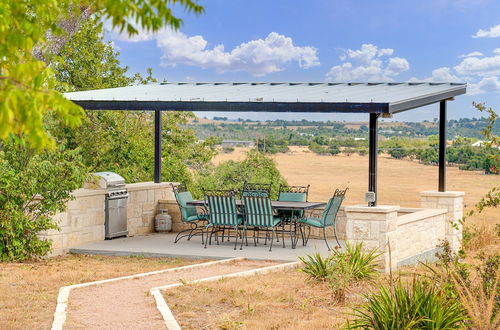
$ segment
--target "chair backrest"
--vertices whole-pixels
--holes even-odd
[[[309,185],[305,186],[294,186],[280,185],[278,199],[279,201],[302,202],[307,202],[308,198]]]
[[[242,195],[241,193],[242,198],[246,196],[263,197],[269,197],[270,195],[271,188],[271,184],[263,183],[249,183],[245,181],[243,186]]]
[[[333,197],[329,200],[324,210],[322,215],[321,222],[324,226],[330,226],[334,224],[336,216],[348,189],[347,187],[345,190],[341,190],[337,189],[336,190]]]
[[[191,194],[187,189],[186,185],[184,183],[176,186],[172,184],[171,185],[173,189],[175,197],[180,209],[181,217],[181,221],[185,221],[191,216],[197,215],[197,208],[194,206],[188,206],[187,203],[193,201],[193,198]]]
[[[208,190],[204,191],[205,199],[205,203],[208,209],[209,213],[209,222],[213,225],[217,225],[234,226],[238,225],[238,218],[236,202],[235,193],[234,191],[222,190]]]
[[[246,225],[251,226],[266,227],[270,227],[274,225],[273,221],[274,219],[272,206],[269,197],[251,196],[244,196],[243,200],[245,212],[245,221]]]

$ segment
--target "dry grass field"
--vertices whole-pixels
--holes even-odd
[[[323,201],[330,197],[335,188],[350,187],[345,205],[364,204],[364,194],[367,190],[368,178],[368,156],[350,155],[324,156],[309,152],[306,147],[291,147],[290,152],[273,155],[280,171],[291,185],[311,185],[309,201]],[[378,203],[386,205],[398,205],[410,207],[419,207],[419,192],[426,190],[437,190],[438,178],[438,170],[437,166],[424,165],[414,161],[393,159],[388,156],[380,155],[378,159]],[[447,190],[465,191],[465,205],[470,208],[492,187],[500,184],[500,176],[486,175],[478,171],[466,171],[460,170],[456,167],[447,167]],[[500,210],[493,209],[471,219],[475,224],[491,226],[495,223],[500,223]],[[245,158],[246,148],[237,148],[234,152],[225,154],[221,153],[214,160],[215,164],[232,159],[236,160]]]
[[[347,295],[347,302],[338,304],[333,301],[332,292],[325,282],[313,282],[303,273],[295,269],[281,272],[195,284],[188,284],[163,293],[166,300],[183,329],[339,329],[345,323],[350,307],[358,305],[364,300],[363,295],[373,289],[374,284],[364,283],[356,284]]]
[[[181,266],[194,263],[203,262],[203,260],[190,260],[158,258],[124,257],[68,255],[27,263],[0,263],[0,329],[49,329],[52,322],[59,288],[63,286],[140,273]]]

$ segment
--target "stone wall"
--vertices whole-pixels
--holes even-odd
[[[423,210],[398,217],[396,235],[398,244],[397,249],[397,266],[414,264],[420,261],[431,261],[435,259],[435,254],[438,250],[437,246],[445,239],[445,233],[446,217],[447,211],[443,209],[423,209]]]
[[[104,208],[106,191],[101,189],[79,189],[73,192],[75,199],[69,201],[66,211],[55,215],[54,218],[60,227],[60,231],[54,230],[45,231],[40,234],[41,238],[51,239],[53,243],[52,255],[56,255],[65,253],[72,247],[85,243],[95,241],[104,240],[104,229],[105,215]],[[131,236],[150,233],[154,231],[154,218],[159,209],[158,204],[158,200],[173,199],[173,194],[170,183],[162,183],[156,184],[151,182],[126,184],[129,194],[127,213],[127,220],[129,236]]]
[[[127,184],[127,188],[129,195],[127,211],[129,236],[141,235],[154,232],[154,224],[155,216],[159,211],[159,201],[162,200],[174,198],[173,192],[169,183],[160,183],[156,184],[148,182],[144,183]]]
[[[385,205],[372,207],[362,205],[358,206],[349,206],[345,208],[346,218],[346,240],[353,243],[362,242],[367,249],[376,248],[381,252],[381,266],[386,271],[404,265],[414,264],[420,261],[435,259],[435,253],[439,250],[438,246],[445,240],[449,242],[455,252],[460,248],[461,229],[458,222],[462,217],[464,192],[441,192],[427,191],[421,193],[421,209],[402,209],[398,206],[389,206]]]
[[[55,215],[54,219],[60,228],[60,231],[54,230],[50,230],[43,232],[40,237],[53,240],[51,255],[58,255],[67,252],[70,247],[83,243],[104,239],[104,222],[105,218],[104,207],[105,190],[80,189],[73,192],[75,199],[69,201],[66,211]]]

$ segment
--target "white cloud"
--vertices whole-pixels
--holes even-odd
[[[500,92],[500,49],[498,48],[493,50],[493,56],[485,56],[479,52],[473,52],[464,57],[459,64],[453,67],[441,67],[432,71],[432,76],[424,79],[411,78],[410,81],[422,81],[445,82],[468,82],[468,94],[472,95],[490,92]]]
[[[468,94],[472,95],[490,92],[500,92],[500,80],[498,76],[491,76],[493,77],[488,77],[484,78],[478,82],[474,83],[468,84]]]
[[[476,57],[483,56],[483,53],[482,53],[478,51],[473,51],[473,52],[466,54],[460,55],[457,57],[461,58],[472,57]]]
[[[130,38],[118,36],[123,40],[138,42],[136,41],[156,40],[157,45],[162,51],[161,64],[165,66],[174,66],[178,64],[183,64],[205,68],[215,68],[219,73],[244,71],[256,76],[262,76],[274,72],[283,71],[287,65],[296,61],[301,68],[309,68],[320,64],[316,48],[309,46],[302,47],[294,45],[292,38],[271,31],[265,39],[252,40],[241,44],[227,52],[223,44],[216,45],[210,49],[207,41],[200,35],[188,36],[183,33],[169,29],[165,29],[155,34],[142,33],[136,37]]]
[[[491,27],[487,30],[480,29],[471,37],[476,38],[482,38],[486,37],[493,38],[500,37],[500,24]]]
[[[500,75],[500,55],[495,55],[493,56],[480,58],[476,57],[470,57],[463,59],[461,63],[454,67],[455,71],[460,75],[475,75],[483,77],[488,76],[496,75]]]
[[[408,80],[411,82],[461,82],[465,81],[453,73],[453,69],[449,67],[441,67],[432,71],[432,72],[431,76],[423,79],[416,78],[415,76]]]
[[[406,59],[399,57],[390,57],[395,51],[389,48],[383,48],[379,49],[376,45],[370,44],[363,44],[359,50],[353,50],[349,49],[339,58],[344,63],[332,67],[326,75],[327,80],[334,81],[392,81],[394,77],[409,69],[409,64]]]

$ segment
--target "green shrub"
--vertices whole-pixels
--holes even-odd
[[[306,255],[306,258],[300,256],[299,258],[301,262],[302,260],[303,266],[300,270],[314,279],[324,281],[328,279],[331,274],[333,270],[332,263],[332,258],[328,257],[324,258],[318,252],[312,255]]]
[[[214,189],[237,190],[241,190],[245,181],[259,183],[271,183],[271,198],[277,199],[279,184],[286,184],[286,180],[281,175],[274,160],[265,154],[260,152],[255,149],[251,149],[247,154],[246,158],[241,161],[230,160],[222,163],[217,166],[212,166],[195,173],[194,183],[189,185],[189,189],[193,194],[195,198],[203,198],[203,190]]]
[[[64,210],[73,190],[82,187],[86,172],[77,151],[67,151],[63,149],[39,152],[29,148],[23,142],[11,140],[0,145],[0,260],[19,261],[47,254],[51,247],[51,241],[40,239],[38,235],[41,231],[58,228],[52,219],[53,215]]]
[[[345,250],[336,254],[332,255],[332,262],[346,261],[345,262],[349,268],[349,272],[355,280],[368,279],[372,279],[377,273],[376,269],[378,265],[375,259],[381,254],[375,249],[367,251],[363,251],[363,243],[359,243],[352,245],[348,242],[347,242]]]
[[[411,285],[405,285],[398,281],[395,285],[388,287],[382,287],[378,293],[367,296],[368,303],[358,308],[350,315],[354,316],[354,320],[346,325],[348,329],[455,329],[464,328],[464,323],[467,319],[466,313],[458,301],[448,299],[444,291],[437,286],[430,282],[415,278]]]
[[[347,242],[345,250],[336,252],[325,258],[318,253],[299,258],[305,266],[300,270],[317,280],[327,280],[332,274],[340,269],[342,273],[347,274],[351,278],[355,280],[372,279],[377,273],[377,265],[376,258],[381,254],[375,249],[367,251],[363,251],[363,243],[356,243],[354,246]]]

